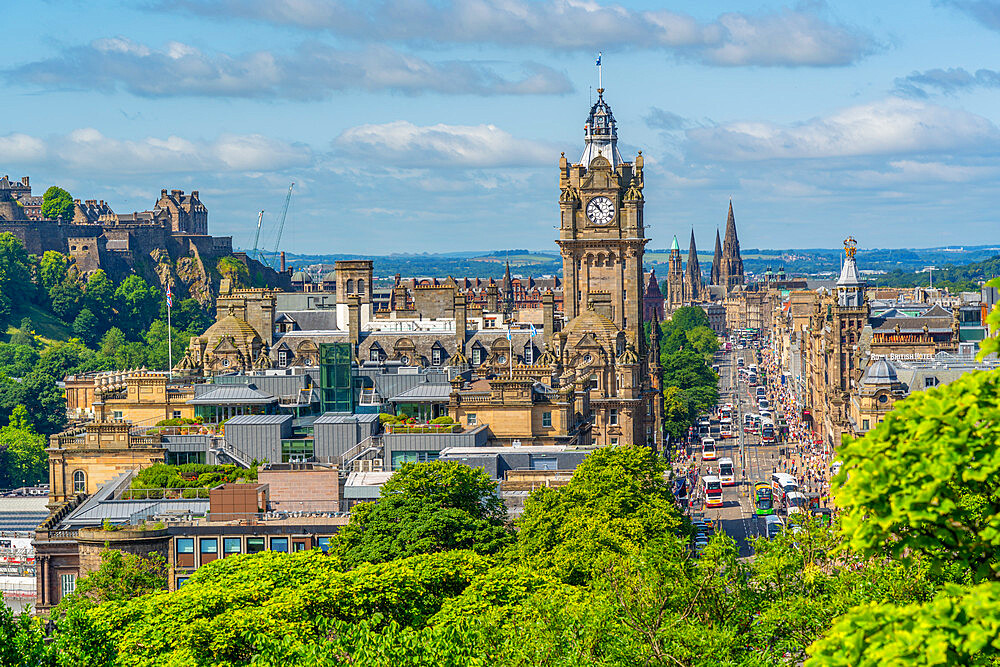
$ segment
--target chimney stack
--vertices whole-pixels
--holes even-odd
[[[161,189],[161,198],[165,198],[167,195],[167,190],[165,189]]]
[[[280,251],[280,270],[283,274],[286,270],[286,262],[285,251]]]

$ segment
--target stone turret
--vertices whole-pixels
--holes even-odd
[[[672,312],[683,305],[685,300],[684,285],[684,275],[682,267],[682,261],[678,241],[675,235],[672,242],[668,262],[667,289],[667,308]]]

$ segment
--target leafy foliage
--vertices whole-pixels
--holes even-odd
[[[241,481],[253,481],[257,479],[257,468],[246,469],[231,465],[218,465],[190,463],[181,465],[155,464],[141,470],[132,481],[130,488],[134,490],[144,489],[187,488],[209,488],[225,483],[233,483]]]
[[[957,563],[968,569],[978,581],[1000,578],[1000,451],[995,444],[1000,441],[1000,371],[969,373],[947,385],[911,394],[864,438],[845,444],[840,451],[843,464],[835,489],[838,505],[844,508],[844,525],[852,547],[865,554],[887,554],[904,560],[920,554],[943,568]]]
[[[57,186],[51,186],[44,192],[41,210],[42,215],[47,219],[69,221],[73,219],[75,208],[73,199],[69,192]]]
[[[642,546],[650,541],[682,532],[682,523],[666,478],[664,460],[647,447],[632,446],[600,449],[592,453],[580,464],[569,483],[565,487],[540,489],[530,496],[518,524],[518,540],[508,555],[518,562],[529,563],[537,569],[549,571],[560,580],[578,586],[594,578],[615,557]]]
[[[340,533],[338,543],[344,561],[351,565],[367,562],[384,562],[417,554],[459,549],[469,549],[481,554],[494,554],[511,541],[511,535],[503,521],[505,511],[496,493],[496,484],[481,469],[469,467],[457,462],[433,462],[426,464],[405,463],[383,486],[379,503],[363,503],[353,508],[351,521]]]

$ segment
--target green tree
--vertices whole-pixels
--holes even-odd
[[[833,487],[838,506],[843,508],[843,524],[852,548],[869,555],[888,554],[895,558],[906,559],[921,555],[943,570],[957,564],[968,569],[977,581],[1000,578],[1000,460],[995,443],[1000,442],[1000,371],[967,373],[948,385],[912,393],[907,399],[896,404],[885,420],[861,439],[845,443],[839,451],[843,465]]]
[[[159,308],[159,291],[147,284],[142,277],[133,274],[127,277],[118,287],[115,292],[115,302],[118,315],[116,325],[130,337],[134,340],[148,328]]]
[[[126,338],[123,332],[116,327],[112,327],[102,337],[100,343],[100,350],[103,355],[110,357],[115,357],[120,349],[126,344]]]
[[[7,297],[13,309],[28,302],[35,291],[31,278],[32,272],[32,262],[21,241],[13,233],[3,231],[0,235],[0,293]]]
[[[17,615],[5,605],[0,605],[0,666],[7,667],[33,666],[46,667],[55,665],[56,655],[46,643],[45,638],[44,623],[42,619],[33,617],[27,612]]]
[[[83,293],[78,283],[70,277],[55,286],[49,291],[49,296],[52,310],[63,322],[72,323],[79,314]]]
[[[45,450],[47,445],[46,438],[35,431],[24,405],[17,405],[12,412],[7,426],[0,428],[0,461],[4,464],[0,466],[0,485],[7,486],[33,485],[48,480],[48,458]]]
[[[77,316],[72,325],[73,333],[81,339],[87,346],[93,346],[97,340],[99,332],[100,325],[95,315],[87,308],[83,308]]]
[[[68,273],[68,258],[62,253],[50,250],[44,252],[39,264],[39,277],[41,285],[45,292],[49,292],[56,286],[61,284],[66,280]]]
[[[115,291],[114,285],[103,270],[99,269],[88,278],[84,293],[84,304],[102,323],[110,320],[113,314]]]
[[[204,332],[213,322],[197,300],[192,298],[181,300],[175,309],[173,309],[172,316],[172,324],[177,330],[187,331],[197,334]]]
[[[75,207],[73,199],[69,192],[57,186],[51,186],[45,192],[43,196],[43,201],[41,209],[42,214],[45,219],[70,221],[74,218]]]
[[[168,336],[168,327],[164,320],[157,319],[152,322],[144,335],[146,344],[145,357],[145,364],[152,369],[167,370],[168,364],[169,352],[167,340]],[[180,360],[188,346],[191,334],[174,326],[172,333],[172,341],[175,363]]]
[[[168,566],[162,555],[156,553],[146,556],[126,553],[116,549],[104,549],[101,553],[101,564],[98,569],[82,577],[77,581],[74,593],[61,601],[56,610],[64,609],[83,598],[99,604],[106,602],[123,602],[143,595],[167,589]]]
[[[36,430],[45,435],[50,435],[65,428],[66,422],[66,404],[64,391],[57,385],[57,379],[47,373],[34,370],[25,376],[20,384],[21,391],[18,396],[19,402],[25,405]]]
[[[16,331],[11,337],[11,344],[21,346],[25,346],[35,348],[38,344],[35,336],[34,325],[30,318],[24,317]]]
[[[683,532],[682,521],[667,480],[664,460],[649,448],[638,446],[601,448],[591,453],[578,467],[569,483],[564,487],[539,489],[528,498],[522,515],[517,523],[519,530],[517,543],[507,554],[512,559],[552,573],[562,581],[575,585],[585,584],[617,557],[644,545],[651,540],[663,538]]]
[[[25,345],[16,345],[12,343],[0,343],[0,374],[15,378],[20,378],[28,374],[39,360],[39,352],[32,347]]]
[[[381,562],[412,556],[417,554],[468,548],[480,554],[494,554],[511,541],[512,535],[504,524],[505,510],[496,493],[496,484],[483,470],[455,462],[432,462],[428,463],[405,463],[382,487],[379,503],[364,503],[353,508],[350,523],[341,530],[337,544],[346,563]]]

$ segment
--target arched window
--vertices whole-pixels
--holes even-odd
[[[365,283],[364,279],[358,279],[357,284],[357,293],[362,296],[365,292]]]
[[[84,471],[78,470],[73,473],[74,493],[86,493],[86,479]]]
[[[348,295],[356,293],[354,291],[354,280],[352,279],[348,279],[346,283],[346,290]]]

